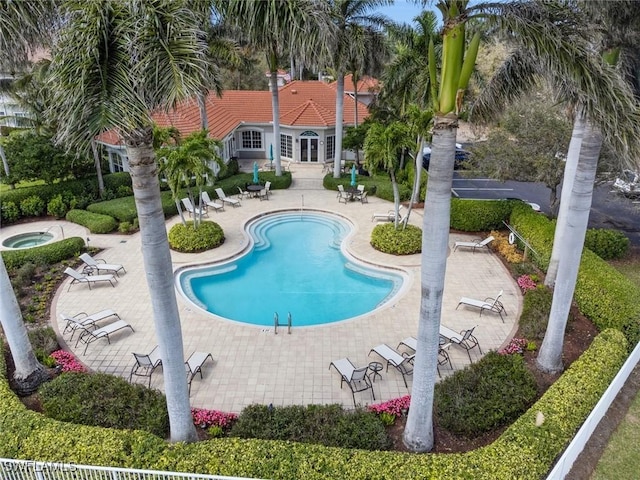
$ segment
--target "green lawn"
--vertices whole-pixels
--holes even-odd
[[[39,185],[45,185],[45,182],[42,180],[36,180],[38,181],[26,182],[21,182],[17,184],[16,183],[16,188],[27,187]],[[3,183],[0,183],[0,192],[3,192],[11,190],[11,186]]]

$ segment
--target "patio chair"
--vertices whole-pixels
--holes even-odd
[[[214,202],[210,197],[207,191],[203,190],[201,194],[201,199],[203,204],[208,208],[212,208],[217,212],[220,210],[224,211],[224,205],[220,203]]]
[[[148,377],[148,386],[150,389],[151,381],[151,376],[156,368],[162,365],[162,360],[160,356],[159,347],[157,346],[148,354],[133,353],[135,359],[135,363],[132,367],[129,378],[129,382],[132,383],[133,376]]]
[[[192,353],[185,363],[188,378],[189,394],[190,392],[191,384],[194,377],[199,373],[202,380],[203,376],[202,371],[202,367],[206,360],[210,358],[212,362],[214,361],[211,353],[201,352],[195,352]]]
[[[346,191],[345,190],[343,185],[338,185],[337,187],[338,191],[337,196],[339,203],[344,202],[345,204],[349,202],[351,198],[351,195]]]
[[[106,319],[113,316],[117,317],[120,321],[119,315],[112,309],[106,309],[90,315],[85,312],[81,312],[73,316],[69,316],[63,313],[60,313],[60,318],[66,322],[65,328],[63,330],[62,335],[70,331],[71,335],[70,340],[72,340],[76,330],[80,327],[90,327],[97,328],[96,322]]]
[[[124,266],[119,264],[109,264],[103,259],[95,259],[87,253],[82,253],[79,257],[87,266],[89,270],[90,269],[100,273],[100,271],[105,271],[110,273],[114,273],[119,276],[118,272],[121,270],[126,273]]]
[[[369,192],[365,191],[360,195],[359,200],[360,200],[362,204],[367,203],[368,203],[368,196],[367,198],[368,193]]]
[[[389,365],[393,366],[397,371],[401,373],[405,384],[405,388],[409,388],[405,376],[413,374],[413,367],[412,363],[415,355],[402,354],[385,344],[380,344],[370,350],[369,355],[373,352],[377,353],[381,357],[387,362],[386,372],[388,369]]]
[[[189,216],[193,217],[195,215],[200,215],[200,209],[193,206],[190,199],[187,197],[181,199],[181,202],[184,208],[189,214]],[[206,210],[206,208],[202,208],[202,216],[208,216]]]
[[[452,343],[446,341],[441,335],[438,356],[437,367],[438,375],[441,377],[439,366],[449,364],[450,368],[453,369],[448,350]],[[398,348],[402,345],[414,351],[414,353],[417,349],[417,339],[414,337],[408,337],[399,342]]]
[[[110,335],[122,329],[127,328],[134,332],[133,327],[125,321],[120,319],[95,330],[91,330],[88,328],[82,326],[78,328],[82,330],[76,343],[76,347],[81,343],[85,345],[83,355],[85,355],[89,344],[105,337],[110,345]]]
[[[394,209],[390,209],[387,213],[374,213],[372,216],[372,221],[387,221],[391,222],[395,221],[395,216],[396,214]],[[403,205],[400,205],[398,211],[398,221],[402,221],[403,217],[402,215]]]
[[[503,304],[499,300],[503,293],[502,289],[495,298],[491,297],[488,297],[483,300],[478,300],[466,297],[462,297],[457,306],[456,311],[460,305],[463,305],[478,308],[480,309],[480,317],[483,311],[487,310],[498,314],[503,322],[504,324],[504,320],[502,313],[507,314]]]
[[[477,347],[481,355],[482,351],[477,338],[473,334],[475,326],[468,330],[464,330],[459,333],[445,326],[441,325],[440,328],[440,335],[443,340],[444,338],[445,344],[450,342],[450,343],[466,350],[471,363],[470,349],[471,350]]]
[[[362,200],[362,196],[365,192],[365,187],[366,186],[358,184],[360,185],[357,185],[356,193],[354,195],[354,199],[358,201]]]
[[[215,191],[218,197],[223,203],[227,203],[234,206],[234,207],[241,206],[240,201],[240,200],[226,196],[226,195],[222,189],[223,188],[216,188]]]
[[[239,186],[237,186],[239,193],[238,195],[240,199],[250,198],[251,194],[251,193],[245,190],[244,190]]]
[[[108,281],[115,288],[113,281],[117,282],[117,278],[113,274],[95,275],[89,275],[81,274],[77,272],[69,267],[67,267],[64,272],[66,274],[72,278],[72,280],[68,288],[68,292],[73,284],[78,283],[87,284],[91,290],[91,284],[95,283]]]
[[[454,252],[461,247],[471,248],[473,253],[475,253],[476,248],[480,248],[485,247],[489,250],[488,244],[495,239],[492,235],[483,240],[479,239],[473,240],[469,242],[467,241],[459,241],[455,242],[454,247]]]
[[[341,389],[344,382],[346,382],[351,389],[354,406],[356,408],[355,393],[362,392],[370,389],[374,401],[375,400],[375,396],[372,384],[367,374],[368,366],[356,368],[348,358],[344,358],[330,363],[329,369],[333,366],[341,376]]]
[[[258,192],[258,196],[261,201],[264,200],[269,200],[269,196],[271,183],[270,181],[267,181],[264,188]]]

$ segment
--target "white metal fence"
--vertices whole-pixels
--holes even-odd
[[[548,475],[546,480],[559,480],[564,479],[571,469],[578,456],[583,450],[598,424],[607,412],[610,406],[640,359],[640,342],[635,348],[581,427]]]
[[[0,459],[0,479],[5,480],[186,480],[249,480],[245,477],[234,477],[158,471],[79,465],[71,463],[38,462],[34,461],[7,459]]]

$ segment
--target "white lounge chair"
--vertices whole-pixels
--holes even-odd
[[[148,354],[133,353],[136,362],[132,367],[129,378],[131,384],[133,376],[137,376],[148,377],[148,384],[150,389],[151,383],[151,378],[152,374],[156,368],[162,365],[162,361],[158,346],[157,346]]]
[[[377,353],[381,357],[386,361],[387,365],[386,370],[388,371],[389,365],[393,366],[396,370],[402,374],[406,389],[408,386],[405,376],[413,374],[413,363],[414,355],[402,354],[385,344],[380,344],[370,350],[369,355],[373,352]]]
[[[466,241],[459,241],[455,242],[454,247],[454,251],[461,247],[471,248],[473,253],[475,253],[475,249],[485,247],[489,250],[488,244],[495,239],[492,235],[483,240],[479,239],[468,242]]]
[[[124,266],[119,264],[107,264],[104,259],[95,259],[87,253],[82,253],[79,257],[88,267],[94,270],[98,273],[101,271],[105,271],[110,273],[114,273],[119,276],[118,272],[121,270],[126,273]]]
[[[223,204],[212,201],[207,191],[205,190],[206,191],[202,191],[201,196],[202,203],[208,208],[208,207],[212,208],[217,212],[220,210],[224,210],[224,206]]]
[[[199,373],[202,380],[203,376],[202,371],[202,367],[206,360],[210,358],[212,362],[214,361],[211,353],[201,352],[196,352],[192,353],[185,363],[185,366],[187,371],[189,391],[190,393],[191,383],[196,374]]]
[[[440,344],[444,346],[449,343],[459,346],[467,351],[471,363],[470,349],[471,350],[477,347],[481,355],[482,351],[477,338],[473,334],[473,332],[476,327],[466,330],[464,330],[459,333],[445,326],[441,325],[439,331],[441,338]]]
[[[387,221],[391,222],[395,221],[395,217],[396,213],[394,209],[390,209],[385,213],[374,213],[372,216],[372,221]],[[403,205],[399,205],[398,212],[398,221],[402,221],[403,217],[402,215]]]
[[[84,312],[81,312],[73,316],[69,316],[63,313],[60,313],[60,318],[67,322],[63,331],[63,335],[69,331],[71,332],[70,340],[72,340],[76,330],[81,327],[90,327],[97,328],[96,322],[106,319],[113,316],[120,319],[119,315],[112,309],[106,309],[90,315]]]
[[[72,278],[72,280],[68,288],[69,292],[71,286],[76,283],[80,283],[87,284],[91,290],[91,284],[94,283],[108,281],[114,288],[115,286],[114,281],[117,282],[117,278],[113,274],[95,275],[87,275],[81,274],[77,272],[69,267],[67,267],[64,272],[66,274]]]
[[[83,330],[76,343],[76,347],[81,343],[85,344],[85,348],[83,354],[86,354],[86,352],[88,345],[102,338],[106,338],[110,345],[110,339],[109,335],[114,333],[122,329],[127,328],[134,332],[133,327],[125,321],[120,319],[95,330],[91,330],[86,327],[78,327]]]
[[[354,406],[356,406],[355,393],[364,391],[371,389],[373,400],[375,400],[375,396],[372,383],[367,374],[368,365],[357,369],[348,358],[343,358],[330,363],[329,369],[333,366],[341,376],[341,389],[344,382],[346,382],[351,389]]]
[[[234,206],[234,207],[239,206],[241,206],[240,201],[240,200],[232,198],[227,196],[221,188],[216,188],[215,191],[218,197],[223,203],[227,203]]]
[[[504,324],[504,320],[502,313],[507,314],[503,304],[499,300],[503,293],[502,289],[495,298],[491,297],[488,297],[483,300],[477,300],[472,298],[464,297],[461,298],[456,308],[456,311],[460,305],[463,305],[478,308],[480,309],[480,317],[485,309],[486,310],[499,314],[501,319]]]
[[[187,197],[181,199],[182,204],[185,209],[189,214],[189,216],[193,217],[195,215],[200,215],[200,209],[193,206],[191,200]],[[205,208],[203,208],[202,211],[202,216],[208,216]]]
[[[451,369],[453,368],[448,352],[448,348],[453,344],[449,341],[448,343],[441,335],[438,356],[437,370],[440,377],[441,375],[439,368],[440,365],[444,365],[448,363]],[[398,343],[398,348],[402,345],[414,351],[414,353],[417,349],[417,339],[414,337],[407,337]]]

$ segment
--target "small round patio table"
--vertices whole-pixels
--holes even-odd
[[[262,185],[258,184],[250,184],[246,186],[246,190],[254,197],[258,197],[260,191],[266,188]]]
[[[383,367],[382,363],[378,362],[370,362],[368,365],[369,370],[372,372],[372,381],[375,382],[375,379],[377,375],[380,379],[382,378],[380,372],[382,371]]]

